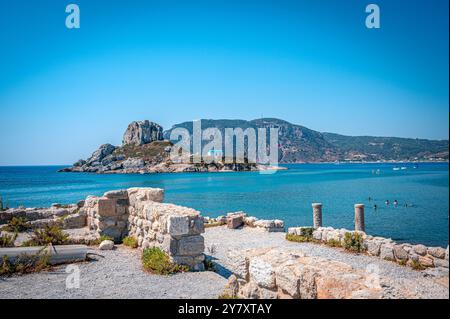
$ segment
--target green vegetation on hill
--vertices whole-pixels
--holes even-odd
[[[240,120],[216,120],[206,119],[201,121],[201,128],[217,127],[221,132],[223,137],[225,136],[225,128],[253,128],[257,132],[257,128],[266,128],[275,127],[279,128],[279,163],[323,162],[344,161],[398,161],[449,160],[449,140],[434,140],[388,137],[347,136],[331,133],[321,133],[302,126],[293,124],[283,120],[272,118],[263,118],[250,121]],[[171,131],[176,128],[185,128],[192,133],[192,122],[185,122],[173,126],[170,130],[164,131],[164,138],[169,140]]]

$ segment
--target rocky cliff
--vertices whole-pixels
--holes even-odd
[[[208,164],[204,163],[192,163],[190,157],[181,163],[173,163],[169,157],[173,144],[167,140],[163,140],[163,128],[159,125],[153,122],[147,121],[136,121],[129,124],[124,134],[122,146],[114,146],[110,144],[103,144],[86,160],[81,159],[75,163],[70,167],[59,170],[62,172],[84,172],[109,174],[114,173],[147,173],[180,172],[237,171],[252,171],[274,169],[270,167],[260,165],[244,163],[228,163],[217,162]]]

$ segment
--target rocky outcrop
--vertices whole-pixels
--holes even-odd
[[[319,257],[308,257],[302,251],[271,248],[263,248],[229,252],[231,260],[235,261],[230,265],[230,271],[234,274],[229,279],[225,293],[233,297],[252,299],[357,299],[361,298],[370,299],[378,299],[383,297],[382,288],[378,282],[374,279],[371,273],[356,269],[345,263]]]
[[[221,162],[205,163],[193,163],[189,155],[180,162],[175,163],[170,160],[169,156],[173,144],[169,141],[162,140],[163,136],[162,127],[155,123],[147,121],[132,122],[128,127],[123,138],[123,145],[116,147],[110,144],[101,145],[87,160],[80,159],[70,167],[62,169],[59,172],[83,172],[107,174],[150,173],[201,172],[253,171],[281,170],[286,168],[273,166],[244,163],[225,163]]]
[[[128,125],[128,127],[124,134],[123,139],[123,145],[127,145],[131,144],[138,145],[142,145],[147,144],[154,141],[163,140],[163,128],[159,125],[153,122],[146,120],[144,121],[134,121]]]

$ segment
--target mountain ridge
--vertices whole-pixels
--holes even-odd
[[[280,163],[328,162],[343,161],[448,161],[449,157],[448,140],[437,140],[414,138],[390,137],[364,135],[358,136],[352,136],[335,133],[315,131],[304,126],[291,123],[285,120],[274,118],[262,118],[249,121],[240,119],[201,119],[202,129],[210,127],[216,127],[223,132],[223,128],[233,128],[240,127],[244,130],[249,127],[258,128],[279,127]],[[192,122],[184,122],[173,125],[170,129],[163,132],[164,139],[168,139],[172,130],[178,127],[187,128],[192,134]]]

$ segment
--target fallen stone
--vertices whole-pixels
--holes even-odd
[[[105,240],[100,243],[99,248],[101,250],[112,250],[114,247],[114,242],[110,240]]]

